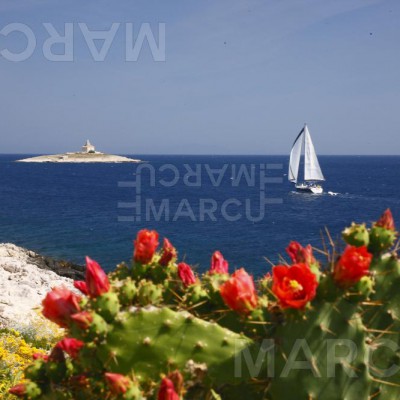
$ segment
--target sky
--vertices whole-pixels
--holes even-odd
[[[289,154],[293,140],[306,121],[318,154],[400,155],[400,2],[396,0],[165,0],[68,0],[0,0],[0,153],[54,153],[79,150],[85,140],[89,138],[99,151],[122,154]],[[105,38],[113,25],[116,34],[99,61],[93,55],[94,48],[89,46],[94,35]],[[25,25],[36,42],[30,56],[20,61],[10,61],[10,53],[27,55],[28,38],[11,24]],[[137,59],[127,59],[127,33],[131,25],[133,32]],[[68,46],[64,46],[55,35],[63,35],[68,32]],[[107,43],[98,38],[95,42],[98,50]],[[148,35],[140,46],[139,37],[147,30]],[[148,44],[147,37],[154,40],[153,47]]]

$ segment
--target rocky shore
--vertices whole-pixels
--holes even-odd
[[[61,260],[56,260],[49,257],[42,256],[34,252],[9,243],[0,243],[0,327],[11,327],[20,325],[24,323],[28,323],[30,318],[35,314],[34,309],[38,307],[48,291],[55,286],[65,285],[69,288],[73,288],[73,280],[82,280],[84,277],[84,268],[80,266]]]

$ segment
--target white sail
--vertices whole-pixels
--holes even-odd
[[[325,180],[321,170],[315,150],[307,126],[304,127],[305,157],[305,166],[304,179],[311,181],[321,181]]]
[[[288,177],[289,181],[297,183],[299,168],[301,154],[304,142],[304,128],[303,128],[294,141],[290,155],[289,166]]]

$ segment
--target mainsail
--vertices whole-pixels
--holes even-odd
[[[325,180],[320,167],[307,125],[306,124],[298,135],[292,147],[290,155],[288,179],[292,182],[297,182],[298,177],[301,153],[304,146],[305,163],[304,161],[304,181],[321,181]]]
[[[297,182],[300,160],[302,149],[304,142],[304,128],[303,128],[298,135],[294,141],[290,155],[289,166],[288,179],[292,182]]]

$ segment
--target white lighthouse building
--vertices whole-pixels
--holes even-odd
[[[82,148],[81,151],[83,153],[95,153],[95,146],[91,144],[89,140],[88,139]]]

